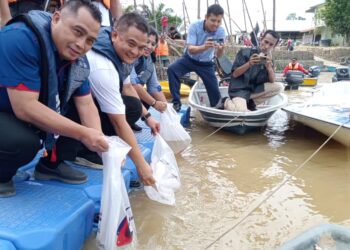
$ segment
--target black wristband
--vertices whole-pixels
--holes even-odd
[[[148,112],[148,113],[140,119],[143,121],[145,121],[152,115]]]

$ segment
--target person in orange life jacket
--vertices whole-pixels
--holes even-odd
[[[88,0],[76,0],[66,4],[60,11],[56,11],[53,15],[40,11],[32,11],[25,15],[13,19],[5,28],[0,31],[0,86],[0,197],[6,197],[16,194],[12,178],[20,167],[30,162],[42,146],[42,140],[48,152],[48,157],[41,158],[34,172],[34,178],[42,180],[57,180],[73,184],[85,183],[88,177],[83,173],[72,168],[57,158],[59,152],[55,151],[56,140],[58,135],[70,137],[80,141],[92,151],[101,152],[108,150],[108,144],[102,132],[98,111],[93,101],[88,80],[89,68],[87,60],[84,55],[92,46],[97,37],[100,26],[101,18],[100,12]],[[65,117],[71,99],[73,100],[82,121],[82,126]]]
[[[283,75],[285,76],[288,71],[291,70],[297,70],[303,72],[305,74],[309,74],[309,73],[303,66],[303,65],[298,62],[297,58],[292,58],[290,63],[287,65],[286,66],[283,71]]]
[[[151,128],[153,133],[159,133],[159,123],[148,113],[146,109],[142,110],[142,105],[130,81],[129,72],[124,71],[126,64],[131,64],[142,55],[147,44],[149,30],[147,22],[142,16],[136,13],[127,13],[122,16],[119,21],[114,23],[113,27],[102,27],[96,42],[93,46],[92,50],[87,53],[90,69],[89,81],[92,89],[92,93],[97,104],[101,119],[102,129],[107,136],[117,135],[132,147],[129,154],[137,169],[141,181],[146,185],[153,185],[155,181],[153,177],[151,168],[143,156],[137,143],[136,137],[132,130],[130,125],[135,123],[139,119],[142,113],[142,120]],[[99,168],[102,163],[101,158],[95,153],[79,145],[79,141],[68,138],[60,146],[65,152],[66,160],[79,162],[79,164],[95,168]],[[73,117],[74,119],[74,112],[72,112]]]
[[[157,55],[160,59],[161,63],[163,67],[167,67],[169,64],[169,48],[167,43],[166,38],[164,34],[163,33],[160,37],[158,44],[158,45],[155,49],[156,56]]]
[[[150,27],[150,31],[148,39],[148,43],[143,55],[141,56],[131,72],[130,76],[132,84],[141,100],[142,100],[143,104],[147,109],[151,106],[160,112],[164,112],[167,107],[167,101],[163,93],[159,82],[157,78],[155,66],[151,58],[151,54],[154,50],[157,45],[158,41],[158,35],[156,30],[152,27]],[[147,90],[143,87],[146,83]]]

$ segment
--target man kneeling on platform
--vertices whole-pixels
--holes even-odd
[[[284,88],[282,83],[275,82],[275,76],[273,68],[272,56],[272,52],[279,40],[279,36],[275,31],[267,30],[262,37],[258,48],[242,48],[236,56],[232,69],[232,76],[230,80],[229,91],[229,97],[224,102],[224,109],[232,111],[243,112],[256,110],[256,105],[261,104],[271,97],[276,95],[283,91]]]
[[[147,44],[149,31],[147,22],[141,15],[134,13],[126,13],[111,27],[102,27],[92,50],[87,53],[87,57],[90,65],[90,74],[89,79],[94,97],[100,114],[102,126],[102,131],[109,136],[117,135],[132,147],[129,154],[137,169],[141,181],[146,185],[152,185],[155,183],[150,166],[144,158],[142,154],[130,125],[135,123],[141,116],[142,110],[142,104],[132,86],[125,64],[131,64],[143,54]],[[61,140],[58,146],[61,152],[65,152],[64,160],[75,161],[82,165],[98,168],[102,168],[102,160],[97,153],[92,152],[77,141],[70,138],[65,138],[65,141]],[[160,128],[159,123],[146,111],[142,118],[151,129],[153,133],[158,133]],[[69,115],[73,120],[77,120],[76,110],[71,108]]]
[[[90,1],[82,0],[68,1],[63,8],[52,15],[41,11],[33,11],[26,15],[12,19],[11,23],[0,31],[0,161],[0,197],[8,197],[15,194],[15,189],[12,178],[16,173],[17,169],[31,161],[42,146],[42,140],[48,153],[48,157],[42,158],[35,169],[34,175],[36,179],[45,180],[57,180],[72,184],[79,184],[87,181],[87,175],[69,166],[57,157],[56,142],[57,135],[66,136],[78,140],[92,151],[101,152],[108,150],[108,145],[102,132],[98,112],[91,95],[88,81],[89,69],[87,60],[84,55],[92,46],[97,37],[101,21],[101,15],[99,11]],[[66,112],[71,104],[77,109],[82,125],[66,118]]]

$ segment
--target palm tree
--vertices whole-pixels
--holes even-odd
[[[140,13],[144,15],[144,17],[148,19],[149,24],[155,27],[157,27],[159,33],[160,31],[161,33],[161,21],[160,21],[163,16],[167,16],[168,20],[169,26],[174,25],[179,26],[182,22],[182,18],[181,18],[176,15],[174,15],[174,12],[172,8],[166,8],[164,3],[160,3],[154,10],[154,12],[147,6],[149,5],[139,5],[137,9]],[[128,5],[124,10],[125,13],[135,11],[134,5]],[[155,21],[157,22],[155,25]]]

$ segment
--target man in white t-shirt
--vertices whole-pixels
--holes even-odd
[[[130,157],[134,162],[141,180],[145,185],[152,185],[155,183],[150,166],[144,158],[140,150],[133,132],[129,124],[136,121],[142,113],[142,120],[151,128],[153,133],[158,133],[160,128],[159,123],[153,119],[146,109],[142,109],[141,101],[139,100],[136,92],[130,82],[129,77],[125,75],[125,64],[131,64],[142,55],[147,44],[148,38],[148,25],[145,19],[137,13],[129,13],[122,16],[118,22],[113,28],[107,27],[102,28],[92,50],[87,53],[87,57],[90,65],[90,74],[89,79],[94,97],[100,114],[102,129],[105,135],[117,135],[132,147],[129,153]],[[91,163],[100,163],[101,161],[97,154],[90,152],[85,148],[78,153],[77,161],[78,159],[82,165],[87,165],[88,161]],[[66,143],[64,149],[70,152],[68,148],[69,143]],[[73,150],[77,147],[70,146]]]

